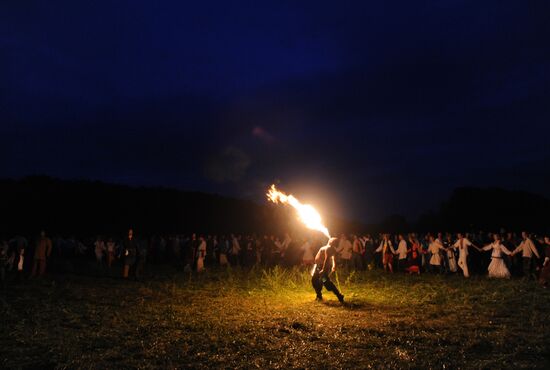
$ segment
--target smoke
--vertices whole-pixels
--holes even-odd
[[[238,182],[240,180],[245,176],[247,171],[251,164],[251,160],[247,154],[242,150],[233,146],[226,147],[220,152],[209,159],[206,165],[205,172],[207,177],[218,183]]]
[[[269,144],[274,142],[275,141],[275,137],[269,132],[264,128],[260,126],[255,126],[252,131],[252,135],[257,138]]]

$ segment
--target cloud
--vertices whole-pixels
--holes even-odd
[[[209,159],[206,165],[205,172],[206,176],[216,182],[220,183],[237,182],[244,177],[251,163],[251,160],[247,154],[242,150],[233,146],[227,146],[219,153]]]
[[[252,131],[252,135],[256,138],[260,139],[266,143],[272,143],[275,141],[275,137],[269,132],[264,128],[261,126],[255,126]]]

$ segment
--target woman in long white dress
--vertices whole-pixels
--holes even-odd
[[[487,251],[492,250],[491,261],[488,268],[488,277],[493,278],[510,278],[510,273],[504,262],[503,258],[503,254],[510,255],[511,253],[501,242],[501,238],[499,234],[494,234],[494,242],[482,248],[478,248],[479,251]]]
[[[197,250],[197,272],[202,272],[204,269],[204,259],[206,255],[206,242],[204,238],[205,237],[200,236],[199,241],[200,242],[199,246]]]

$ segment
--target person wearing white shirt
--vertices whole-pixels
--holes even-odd
[[[101,267],[103,263],[103,257],[105,250],[106,252],[106,247],[104,242],[103,239],[98,236],[94,244],[95,250],[96,261],[97,261],[99,267]]]
[[[511,255],[511,253],[501,242],[501,237],[497,234],[493,234],[494,242],[482,248],[476,248],[480,251],[487,251],[492,250],[491,258],[491,262],[488,268],[488,276],[491,278],[510,278],[510,273],[503,260],[502,254]]]
[[[462,270],[465,278],[469,278],[468,259],[468,253],[469,255],[468,248],[472,246],[476,247],[461,233],[457,233],[458,239],[451,248],[458,249],[459,253],[458,265]]]
[[[429,250],[431,254],[430,263],[431,266],[435,271],[442,272],[442,261],[440,252],[445,249],[444,248],[444,247],[440,241],[432,236],[430,236]]]
[[[352,249],[353,247],[351,242],[347,239],[346,235],[342,234],[338,245],[338,252],[343,265],[347,268],[349,268],[351,264],[352,253]]]
[[[408,250],[407,246],[407,242],[402,234],[398,235],[399,240],[398,249],[397,247],[398,262],[397,269],[402,272],[405,271],[406,266],[407,254]]]
[[[539,278],[539,282],[543,287],[547,288],[550,280],[550,238],[548,235],[543,238],[542,243],[544,246],[544,256],[545,256],[542,269]]]
[[[525,230],[522,234],[522,241],[518,247],[512,252],[512,256],[520,252],[522,253],[523,265],[523,273],[526,278],[531,276],[532,263],[532,259],[533,253],[537,258],[541,258],[540,257],[536,248],[533,242]]]
[[[306,239],[302,245],[301,248],[302,252],[303,250],[302,261],[302,265],[307,266],[312,266],[314,263],[314,258],[315,258],[314,254],[313,245],[310,241],[310,240]]]

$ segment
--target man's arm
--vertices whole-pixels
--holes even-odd
[[[332,261],[332,267],[331,271],[333,272],[337,269],[336,268],[335,256],[333,256],[331,257]]]
[[[537,250],[537,249],[534,244],[530,239],[528,245],[529,247],[536,256],[538,258],[540,258],[540,256]]]
[[[512,255],[514,255],[522,250],[524,242],[522,241],[518,247],[513,250]]]

